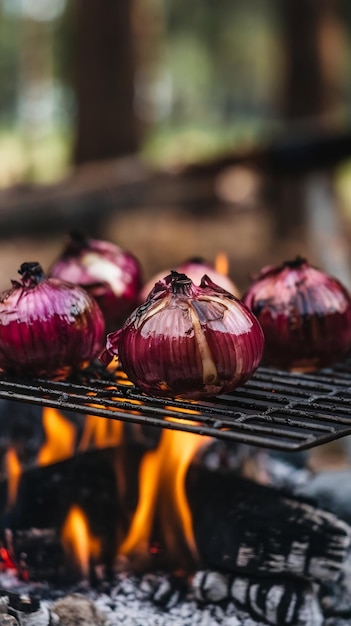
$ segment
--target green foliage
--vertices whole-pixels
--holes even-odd
[[[19,39],[20,35],[18,27],[18,23],[14,15],[5,17],[2,3],[0,1],[0,97],[0,120],[12,121],[15,119],[19,80],[19,62],[20,52]]]

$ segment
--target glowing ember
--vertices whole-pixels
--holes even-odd
[[[74,561],[79,568],[84,578],[88,578],[91,559],[97,559],[101,550],[101,544],[99,540],[91,534],[88,521],[83,511],[77,506],[73,506],[70,510],[63,526],[61,537],[63,546],[70,559]]]
[[[4,571],[8,569],[11,569],[16,570],[17,568],[15,563],[14,562],[10,553],[6,548],[2,547],[0,547],[0,571]]]

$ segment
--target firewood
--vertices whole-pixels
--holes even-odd
[[[232,574],[225,574],[221,572],[199,570],[192,579],[192,586],[196,599],[203,603],[219,603],[232,600],[240,607],[257,619],[263,619],[273,626],[321,626],[323,619],[321,609],[312,585],[309,581],[275,576],[261,578],[255,577],[248,578]]]
[[[338,578],[351,546],[351,527],[333,514],[316,507],[312,503],[277,489],[259,484],[231,473],[212,472],[203,468],[188,474],[188,495],[193,516],[194,533],[202,564],[215,570],[232,571],[242,575],[273,574],[283,573],[308,578],[317,581],[334,580]]]

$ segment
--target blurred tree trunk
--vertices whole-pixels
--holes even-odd
[[[282,116],[286,124],[286,129],[289,134],[296,132],[296,136],[301,138],[304,131],[321,132],[325,130],[337,131],[343,102],[342,79],[346,55],[345,34],[342,15],[345,0],[283,0],[279,5],[282,20],[285,63],[285,80],[283,90]],[[306,227],[305,192],[305,176],[288,181],[284,180],[277,182],[277,207],[275,212],[277,236],[286,236],[294,232],[304,235]]]
[[[285,91],[283,105],[283,115],[286,120],[300,121],[311,117],[315,118],[320,115],[323,100],[322,96],[323,92],[321,61],[317,44],[319,23],[324,4],[323,0],[283,0],[281,6],[283,22],[283,35],[285,46]]]
[[[74,152],[74,162],[78,164],[117,157],[123,155],[134,153],[138,147],[138,129],[133,105],[135,64],[133,46],[132,21],[132,0],[76,0],[74,20],[74,87],[77,105],[76,142]]]

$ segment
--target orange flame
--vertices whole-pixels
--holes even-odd
[[[14,448],[9,448],[6,453],[5,458],[5,464],[8,481],[7,506],[10,507],[14,504],[17,496],[18,488],[19,483],[22,472],[21,465],[16,452]]]
[[[149,552],[156,508],[160,515],[167,550],[169,554],[176,554],[179,546],[177,543],[178,529],[181,528],[185,540],[194,560],[197,560],[197,551],[193,532],[192,519],[185,490],[185,478],[188,467],[195,454],[209,439],[197,434],[165,429],[162,433],[160,442],[157,449],[145,455],[140,467],[139,486],[139,501],[127,535],[119,549],[119,554],[145,557]],[[169,417],[173,421],[181,421]]]
[[[121,443],[123,432],[123,423],[117,420],[113,420],[92,415],[87,415],[84,431],[78,448],[82,451],[87,450],[91,446],[101,448],[111,446],[116,446]]]
[[[227,276],[229,271],[229,265],[228,256],[224,253],[218,253],[215,260],[214,265],[217,272],[223,275]]]
[[[42,421],[46,436],[46,441],[39,451],[38,460],[38,465],[46,465],[64,460],[72,455],[75,447],[76,429],[57,409],[45,407],[42,413]]]
[[[79,506],[72,506],[67,516],[62,529],[61,540],[66,553],[70,555],[73,560],[79,567],[82,574],[85,578],[89,576],[89,566],[92,558],[97,559],[101,551],[101,544],[100,540],[91,534],[87,518]]]

